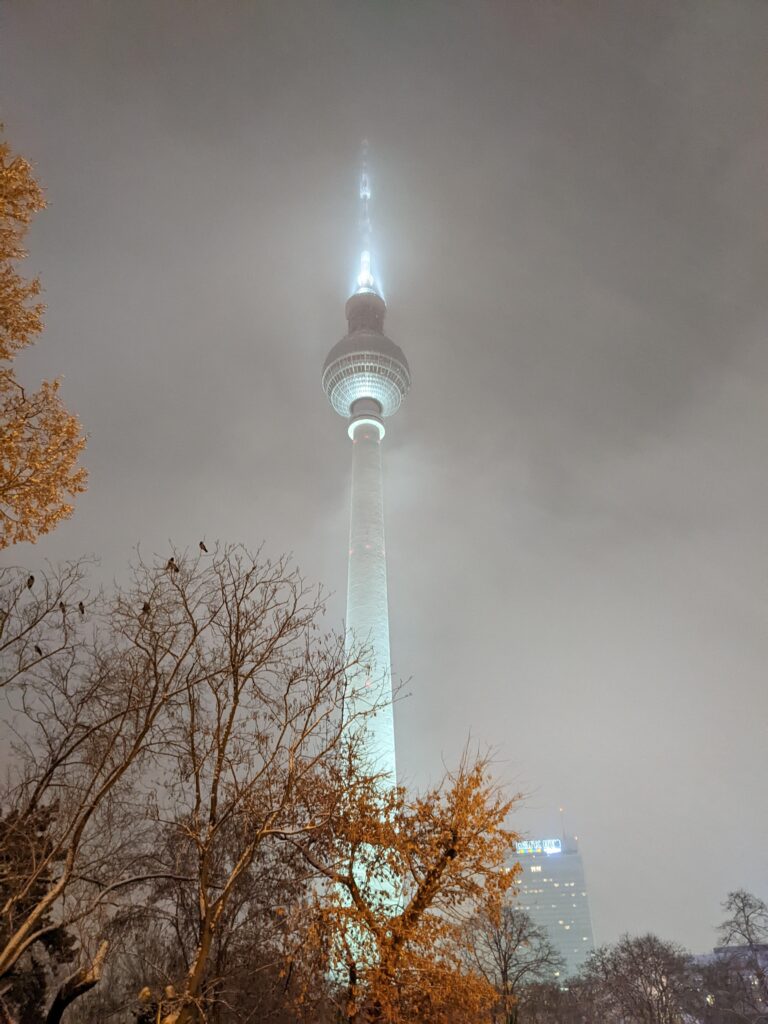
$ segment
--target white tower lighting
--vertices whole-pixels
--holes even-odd
[[[322,385],[335,411],[348,420],[348,434],[353,444],[346,631],[348,651],[365,647],[369,671],[360,670],[353,680],[353,711],[384,701],[384,705],[368,723],[369,737],[368,754],[375,770],[386,774],[391,785],[396,783],[396,764],[390,657],[382,473],[382,442],[385,435],[384,418],[395,414],[410,387],[410,371],[403,351],[382,332],[386,307],[373,272],[368,205],[371,195],[367,163],[367,143],[364,143],[360,193],[361,212],[360,266],[356,289],[344,307],[349,331],[331,350],[323,368]]]

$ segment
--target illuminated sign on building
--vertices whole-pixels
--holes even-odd
[[[538,840],[527,840],[516,843],[516,851],[518,855],[538,854],[542,854],[550,855],[562,852],[562,843],[560,839],[540,839]]]

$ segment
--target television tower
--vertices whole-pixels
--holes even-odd
[[[385,703],[368,722],[368,755],[375,771],[384,773],[392,786],[396,781],[396,763],[390,656],[382,474],[382,442],[385,435],[384,419],[395,414],[410,387],[410,371],[403,351],[382,332],[386,307],[374,274],[369,209],[371,190],[367,159],[367,142],[364,142],[359,194],[360,204],[360,258],[355,290],[345,304],[348,334],[332,348],[323,366],[322,386],[334,410],[348,421],[347,432],[352,442],[352,466],[346,632],[347,650],[365,649],[365,666],[354,675],[351,700],[352,712]]]

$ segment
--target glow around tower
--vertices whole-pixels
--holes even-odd
[[[382,701],[387,704],[370,721],[370,757],[376,770],[387,774],[393,785],[396,780],[396,764],[390,657],[381,447],[385,432],[384,419],[395,414],[411,385],[410,371],[403,351],[383,333],[386,305],[375,280],[370,215],[371,188],[367,160],[367,143],[364,143],[360,190],[360,257],[357,288],[345,304],[348,332],[331,350],[323,367],[322,384],[332,406],[347,422],[347,432],[353,444],[346,633],[348,650],[364,648],[371,670],[359,672],[353,682],[357,707]]]

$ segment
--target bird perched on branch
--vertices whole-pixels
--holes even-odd
[[[35,580],[35,579],[34,575],[30,575],[27,579],[27,583],[26,584],[28,589],[31,589],[34,584]]]
[[[171,556],[166,564],[166,569],[175,572],[179,572],[179,567],[175,561],[175,557]]]
[[[146,601],[143,604],[142,609],[140,615],[143,616],[149,613],[151,609],[150,603]]]
[[[78,603],[78,610],[81,616],[85,616],[85,608],[84,603],[81,599]]]
[[[204,542],[203,540],[199,541],[199,548],[202,553],[208,553],[208,550]]]

